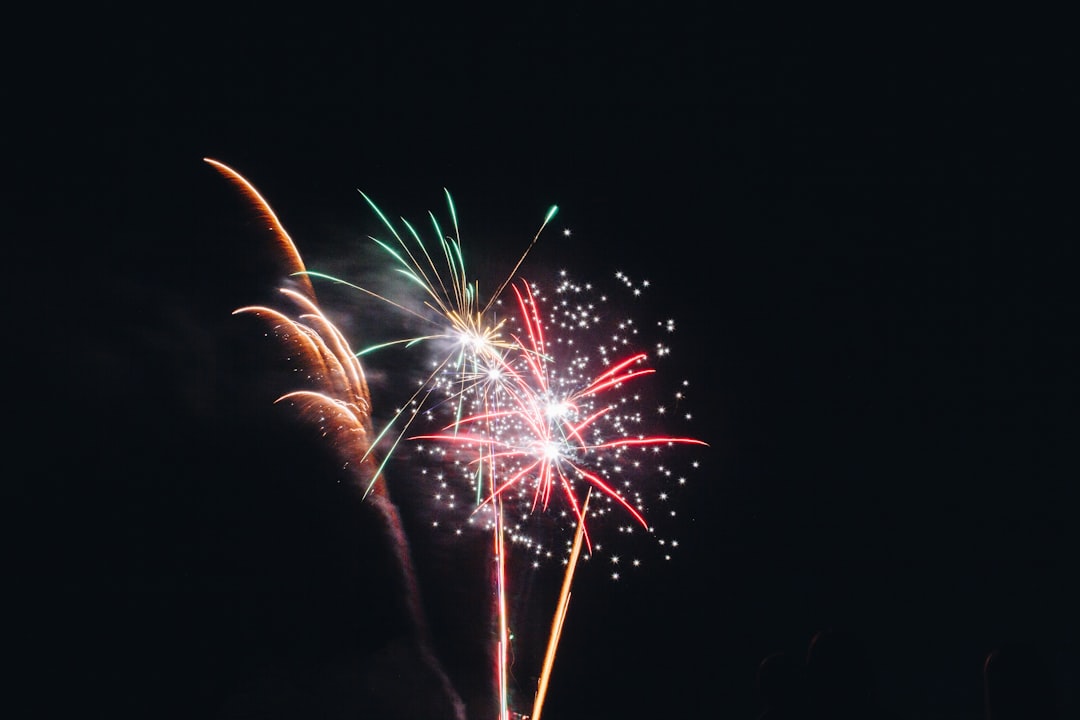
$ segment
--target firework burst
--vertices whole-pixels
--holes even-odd
[[[702,446],[706,443],[691,436],[652,432],[661,421],[674,419],[667,403],[680,409],[679,423],[690,423],[686,382],[664,400],[646,381],[656,379],[654,363],[672,352],[666,340],[657,339],[647,351],[641,348],[644,331],[614,296],[599,293],[593,285],[575,282],[563,271],[548,295],[538,283],[518,282],[512,288],[518,313],[504,323],[514,350],[488,359],[488,364],[469,380],[477,391],[464,400],[467,412],[461,413],[460,379],[452,374],[442,375],[441,394],[447,403],[434,403],[424,414],[428,424],[445,423],[439,432],[412,436],[415,441],[427,441],[426,452],[442,466],[451,466],[474,493],[490,487],[490,494],[479,503],[481,510],[497,497],[506,504],[512,540],[527,545],[539,557],[552,555],[551,547],[537,539],[540,528],[551,525],[551,518],[571,533],[578,524],[617,522],[619,534],[631,534],[637,529],[653,536],[656,530],[647,518],[650,501],[666,502],[697,465],[693,459],[670,457],[675,446]],[[625,274],[617,273],[618,289],[640,299],[648,283],[635,284]],[[654,326],[667,336],[675,331],[675,321],[666,318]],[[589,489],[597,491],[589,514],[583,510],[582,498]],[[465,522],[491,522],[491,513],[473,513]],[[587,557],[600,548],[586,529]],[[667,553],[677,541],[667,536],[658,538]],[[456,497],[444,483],[443,497]]]

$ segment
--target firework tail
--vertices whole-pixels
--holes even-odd
[[[420,604],[420,594],[410,549],[397,507],[391,500],[385,480],[370,453],[373,433],[369,390],[362,366],[342,333],[320,310],[300,253],[268,203],[249,181],[227,165],[209,158],[203,159],[240,189],[262,214],[278,245],[286,273],[300,283],[301,291],[279,287],[280,292],[297,307],[299,319],[270,307],[252,306],[238,308],[233,314],[252,313],[266,320],[283,343],[309,364],[315,388],[296,390],[281,396],[278,401],[292,401],[303,418],[320,428],[366,488],[364,496],[375,507],[395,553],[408,616],[418,641],[418,650],[429,668],[435,673],[443,691],[453,706],[455,717],[465,720],[465,706],[432,652],[429,631]]]
[[[547,648],[535,698],[531,720],[540,720],[556,651],[560,638],[569,603],[573,578],[580,553],[585,532],[585,515],[591,490],[583,501],[582,509],[574,539],[571,553],[565,574],[557,608],[553,620]]]
[[[496,647],[497,661],[496,675],[498,684],[499,708],[499,720],[509,720],[509,703],[507,671],[509,637],[505,594],[505,551],[502,504],[500,499],[496,504],[494,538],[496,601],[496,613],[499,637]]]

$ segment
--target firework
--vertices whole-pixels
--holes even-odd
[[[283,267],[299,286],[278,288],[289,309],[285,310],[255,305],[237,308],[234,315],[252,314],[264,320],[303,375],[302,387],[281,395],[276,402],[289,402],[298,410],[300,417],[317,426],[365,488],[364,497],[372,504],[395,553],[404,602],[419,643],[418,650],[424,658],[432,658],[426,623],[419,602],[420,595],[408,543],[397,508],[390,499],[387,485],[371,453],[374,440],[369,389],[363,368],[345,336],[320,308],[300,253],[271,208],[255,187],[232,168],[206,157],[207,162],[238,186],[260,212],[277,242]],[[437,676],[458,717],[464,717],[464,706],[446,675],[431,661],[429,666]]]
[[[287,312],[264,306],[246,306],[234,310],[234,314],[254,314],[268,321],[276,335],[305,370],[305,381],[311,387],[292,391],[278,398],[277,402],[291,400],[297,405],[302,416],[317,425],[347,458],[361,458],[362,474],[369,478],[367,490],[385,491],[370,457],[373,438],[370,393],[363,369],[344,335],[324,314],[318,304],[314,289],[306,275],[306,266],[295,244],[269,204],[251,183],[232,168],[216,160],[203,159],[237,186],[259,211],[277,242],[285,271],[298,279],[300,289],[278,288],[280,292],[296,310],[298,317],[292,318]]]
[[[623,463],[637,463],[628,454],[629,449],[660,448],[678,444],[705,445],[703,441],[688,437],[646,434],[634,429],[643,419],[638,409],[627,411],[624,395],[608,398],[609,393],[622,390],[633,381],[656,371],[643,365],[648,355],[639,351],[606,364],[595,376],[585,379],[590,363],[587,356],[576,352],[567,359],[549,352],[541,305],[527,283],[513,287],[525,336],[511,330],[518,352],[511,361],[500,355],[496,369],[500,398],[492,399],[493,391],[479,394],[477,413],[456,419],[443,433],[413,436],[417,440],[430,440],[457,445],[475,454],[468,466],[488,465],[488,477],[499,478],[486,502],[512,494],[532,512],[547,509],[555,494],[562,496],[583,528],[587,522],[578,487],[595,488],[647,530],[649,526],[639,509],[641,501],[631,502],[614,486]],[[609,357],[606,348],[600,348],[601,359]]]
[[[464,399],[475,389],[477,378],[486,377],[482,369],[498,362],[499,354],[514,347],[503,335],[503,322],[495,318],[492,308],[549,222],[558,212],[558,206],[550,206],[539,228],[507,277],[485,301],[482,297],[478,282],[470,279],[466,271],[459,233],[457,215],[451,194],[444,189],[454,235],[445,235],[433,212],[428,215],[438,242],[438,251],[432,254],[413,225],[402,217],[404,236],[367,194],[360,193],[393,237],[393,242],[373,237],[369,238],[392,258],[395,270],[411,284],[420,288],[424,299],[420,307],[412,307],[333,275],[301,268],[295,274],[344,285],[392,306],[426,324],[430,333],[397,339],[361,349],[356,356],[361,357],[391,346],[438,345],[441,340],[452,348],[441,357],[428,377],[376,436],[375,444],[381,443],[397,427],[397,433],[377,470],[380,475],[415,416],[415,409],[423,408],[438,385],[439,377],[452,373],[458,380],[457,397]],[[414,407],[414,413],[405,416],[406,407]]]
[[[372,430],[370,396],[363,369],[339,329],[329,321],[315,302],[300,292],[287,288],[280,288],[279,292],[298,307],[299,318],[291,318],[284,312],[266,306],[246,306],[234,310],[234,314],[250,313],[262,317],[270,323],[276,335],[302,363],[306,374],[305,381],[313,387],[291,391],[278,398],[277,402],[292,401],[298,408],[302,417],[318,426],[324,436],[329,436],[336,447],[348,458],[359,458],[365,467],[363,474],[371,478],[367,490],[385,491],[385,483],[377,483],[378,476],[370,454]]]
[[[374,475],[377,480],[412,423],[433,397],[460,419],[465,408],[479,403],[490,414],[503,400],[505,385],[500,382],[500,368],[505,365],[504,356],[520,347],[502,334],[504,323],[496,317],[493,308],[558,208],[551,205],[535,235],[506,278],[486,300],[482,299],[478,282],[470,279],[466,271],[456,211],[450,191],[444,190],[454,235],[446,236],[434,214],[428,213],[439,244],[434,257],[412,224],[403,218],[405,238],[367,194],[360,193],[394,238],[394,242],[370,238],[393,259],[395,270],[411,284],[421,289],[424,300],[421,307],[410,307],[363,287],[325,273],[302,270],[298,274],[342,284],[384,302],[426,323],[431,332],[361,349],[357,358],[396,344],[408,347],[449,345],[451,349],[436,359],[432,371],[374,439],[362,460],[369,460],[372,450],[400,425]],[[507,621],[504,531],[501,503],[496,499],[489,505],[495,564],[494,599],[497,631],[495,672],[501,719],[509,718],[508,661],[510,635]],[[489,499],[497,495],[495,474],[483,475],[482,466],[474,479],[477,508],[484,506],[485,486]]]
[[[424,415],[429,424],[445,418],[440,432],[412,436],[412,440],[431,442],[429,453],[442,464],[459,468],[462,478],[478,493],[487,477],[489,492],[468,517],[495,524],[496,536],[501,539],[506,516],[519,520],[509,530],[512,538],[542,552],[527,530],[532,519],[547,519],[555,508],[575,531],[533,708],[533,718],[540,714],[569,602],[570,589],[583,543],[593,553],[588,525],[613,513],[630,518],[618,531],[629,533],[634,526],[655,532],[646,518],[645,488],[636,488],[634,482],[672,479],[673,471],[662,454],[676,446],[703,446],[707,443],[690,436],[646,433],[654,423],[645,409],[650,398],[636,387],[657,371],[647,363],[666,357],[671,348],[659,341],[649,353],[640,350],[637,323],[606,296],[593,297],[593,287],[572,282],[563,272],[548,303],[538,284],[521,281],[511,285],[518,313],[503,325],[512,343],[507,351],[485,355],[483,364],[465,379],[445,367],[431,381],[449,402],[435,402]],[[616,279],[635,296],[644,290],[620,272]],[[659,321],[662,332],[675,332],[674,320]],[[679,405],[686,401],[685,388],[669,398]],[[596,491],[596,509],[590,513],[588,498]],[[466,396],[459,390],[463,382],[473,391]],[[674,545],[674,539],[662,538],[657,542]],[[658,415],[666,415],[667,407],[656,407]]]
[[[265,200],[245,178],[217,161],[206,160],[242,189],[261,212],[281,248],[284,266],[301,286],[279,290],[295,313],[264,306],[239,307],[234,313],[253,313],[269,321],[276,335],[303,361],[308,386],[284,394],[278,401],[290,401],[360,468],[367,479],[366,495],[373,491],[385,501],[384,467],[415,422],[432,429],[410,435],[423,457],[450,466],[474,497],[466,517],[492,532],[494,610],[498,634],[495,671],[501,720],[509,719],[506,539],[524,543],[540,555],[547,544],[531,539],[530,520],[551,517],[575,531],[532,713],[539,717],[569,600],[571,584],[583,543],[589,557],[600,548],[588,531],[612,512],[627,519],[618,532],[655,531],[647,517],[646,493],[655,492],[655,479],[666,480],[677,474],[664,458],[669,448],[706,444],[688,435],[649,432],[653,420],[645,408],[654,398],[638,387],[670,351],[661,341],[645,352],[636,321],[606,295],[596,296],[592,285],[576,283],[564,271],[550,289],[517,278],[522,263],[558,209],[553,205],[509,274],[486,299],[466,272],[456,210],[449,192],[444,190],[454,235],[446,235],[433,213],[428,215],[439,243],[432,254],[408,220],[402,233],[366,194],[360,193],[392,236],[392,240],[370,238],[391,258],[394,270],[423,295],[420,303],[401,302],[332,275],[307,269],[293,242]],[[324,314],[316,301],[312,278],[347,286],[426,323],[430,331],[353,351],[344,335]],[[370,394],[359,358],[391,346],[437,348],[416,389],[377,433],[373,426]],[[646,288],[619,272],[615,278],[636,297]],[[674,332],[673,320],[657,323],[663,332]],[[678,405],[685,402],[685,389],[668,399]],[[373,452],[383,445],[386,450],[380,462]],[[674,545],[674,539],[660,538],[658,543]],[[667,412],[663,401],[655,411]]]
[[[431,323],[432,333],[391,342],[411,347],[428,341],[451,340],[456,350],[444,357],[430,378],[441,377],[451,368],[463,379],[458,394],[462,399],[474,391],[467,368],[478,368],[512,347],[500,337],[500,323],[489,318],[490,306],[516,270],[517,266],[486,304],[481,302],[478,286],[467,278],[459,240],[443,236],[435,216],[431,215],[445,267],[442,272],[411,225],[402,220],[416,244],[412,248],[367,195],[362,195],[393,235],[399,247],[372,237],[397,262],[397,271],[424,290],[426,298],[421,308],[409,308],[371,291],[327,274],[308,271],[296,246],[267,201],[249,181],[227,165],[206,157],[205,161],[234,183],[257,209],[277,242],[285,272],[298,280],[301,289],[279,288],[294,314],[265,305],[236,308],[233,314],[253,314],[264,319],[305,373],[306,387],[283,394],[276,402],[289,401],[297,407],[303,418],[316,425],[366,481],[364,496],[374,493],[383,511],[393,514],[390,525],[400,532],[400,523],[387,497],[384,468],[411,419],[406,422],[381,463],[376,463],[374,450],[401,417],[401,410],[377,435],[372,429],[370,393],[359,358],[387,345],[374,346],[355,353],[342,333],[319,307],[310,278],[320,278],[347,285]],[[499,626],[496,656],[501,718],[509,717],[506,671],[509,636],[506,614],[502,515],[496,510],[493,552],[496,560],[496,614]],[[421,404],[436,386],[432,384],[417,391],[407,404]],[[557,210],[553,205],[519,262],[518,266]],[[456,234],[457,221],[452,199],[446,192]],[[404,554],[401,561],[411,580],[411,560]]]
[[[245,178],[233,169],[221,162],[210,158],[204,158],[204,161],[211,165],[236,186],[258,211],[277,243],[286,273],[298,277],[304,294],[310,300],[315,301],[314,290],[310,282],[304,275],[306,268],[297,247],[269,204],[257,189]]]
[[[537,283],[520,282],[513,287],[518,313],[505,325],[518,350],[492,361],[482,393],[475,396],[467,414],[450,413],[439,404],[425,415],[429,423],[443,430],[415,437],[431,442],[424,451],[443,465],[450,464],[475,492],[477,475],[500,479],[493,487],[515,521],[508,527],[512,540],[528,547],[539,559],[553,555],[552,523],[573,532],[578,523],[618,523],[617,532],[623,536],[641,529],[663,547],[666,558],[677,540],[656,532],[646,510],[652,504],[666,502],[696,466],[676,467],[687,455],[671,451],[677,445],[706,445],[687,434],[650,434],[652,427],[690,422],[686,382],[665,397],[657,388],[656,365],[670,356],[671,348],[660,338],[645,352],[645,331],[618,295],[599,292],[593,284],[574,282],[564,270],[548,292]],[[649,283],[636,283],[618,272],[616,290],[640,300]],[[582,493],[589,488],[599,491],[587,516],[581,507]],[[654,327],[665,336],[675,331],[674,320],[662,319]],[[455,393],[454,378],[447,378],[443,391],[448,398]],[[587,535],[588,558],[601,547]],[[472,514],[467,521],[491,521],[488,514]]]
[[[435,332],[398,341],[412,347],[423,341],[450,340],[451,352],[434,355],[418,390],[394,417],[407,419],[392,448],[418,420],[437,431],[416,433],[408,437],[441,468],[450,467],[474,498],[465,520],[493,532],[498,630],[496,673],[502,718],[509,717],[507,671],[506,538],[524,544],[540,555],[548,552],[546,542],[534,540],[533,529],[553,514],[575,532],[564,574],[564,588],[551,632],[534,713],[539,714],[569,599],[569,590],[583,542],[590,557],[600,546],[590,535],[591,524],[619,514],[629,519],[617,531],[630,534],[635,526],[652,536],[654,529],[646,517],[646,493],[656,482],[634,485],[641,480],[669,479],[674,474],[663,453],[675,446],[705,446],[705,442],[689,436],[646,432],[655,423],[636,385],[657,372],[650,363],[667,356],[671,349],[662,341],[643,351],[636,321],[611,296],[595,296],[593,285],[573,282],[565,271],[552,285],[550,299],[541,285],[513,277],[522,265],[523,254],[508,279],[481,305],[475,281],[466,280],[460,242],[453,236],[440,241],[450,282],[444,282],[412,226],[404,222],[419,252],[413,253],[380,210],[365,196],[402,249],[377,240],[409,282],[423,288]],[[635,299],[649,287],[618,272],[616,280]],[[674,320],[659,321],[660,332],[674,333]],[[675,404],[686,403],[685,387],[669,398]],[[656,540],[669,551],[678,541],[662,536]],[[446,193],[455,233],[459,230],[450,194]],[[598,494],[590,512],[584,500],[594,489]],[[448,498],[458,493],[442,478]],[[540,228],[546,226],[556,210],[552,207]],[[386,298],[353,285],[372,297]],[[415,316],[420,313],[391,303]]]

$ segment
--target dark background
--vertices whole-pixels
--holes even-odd
[[[614,584],[590,569],[579,578],[543,716],[553,718],[756,715],[754,672],[763,655],[780,649],[802,656],[815,629],[850,627],[867,642],[884,702],[906,718],[977,718],[983,656],[1001,643],[1034,642],[1050,659],[1061,710],[1077,710],[1076,423],[1075,164],[1072,160],[1075,49],[1051,30],[988,18],[738,17],[697,8],[585,11],[538,7],[477,15],[452,8],[318,17],[124,17],[124,30],[72,45],[58,85],[37,88],[25,117],[44,135],[11,203],[28,237],[18,242],[12,341],[10,577],[17,688],[46,715],[55,704],[138,716],[214,717],[225,697],[251,678],[348,656],[394,621],[396,597],[359,503],[340,495],[339,468],[315,434],[271,406],[289,376],[266,352],[258,325],[231,316],[234,307],[267,300],[280,281],[252,211],[202,157],[229,163],[264,193],[312,267],[331,266],[377,227],[357,188],[407,219],[443,211],[442,187],[455,195],[467,254],[513,262],[551,203],[562,210],[538,245],[536,262],[602,276],[618,268],[653,281],[653,298],[679,320],[679,368],[692,382],[697,436],[711,443],[681,509],[683,548],[672,563]],[[446,550],[409,524],[434,647],[474,718],[489,717],[483,614],[468,591],[485,587],[469,546]],[[519,700],[532,693],[528,677],[517,677]],[[402,512],[423,512],[403,493]]]

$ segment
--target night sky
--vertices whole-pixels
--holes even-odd
[[[203,157],[233,166],[265,195],[312,270],[372,272],[369,235],[382,232],[360,189],[394,218],[445,217],[444,187],[454,195],[466,257],[489,290],[518,259],[551,204],[561,208],[522,268],[529,279],[565,270],[606,284],[618,270],[651,283],[647,310],[678,321],[664,372],[687,380],[700,466],[677,499],[678,553],[611,580],[607,568],[582,565],[543,713],[549,719],[756,716],[755,671],[763,656],[782,649],[802,658],[816,629],[850,628],[867,645],[882,702],[904,718],[979,718],[982,658],[999,644],[1033,643],[1048,657],[1061,708],[1078,709],[1076,405],[1078,400],[1075,169],[1071,157],[1075,47],[1001,25],[957,32],[942,22],[869,21],[854,33],[823,17],[776,26],[743,18],[624,10],[617,16],[540,7],[476,20],[445,7],[430,14],[321,17],[317,26],[245,19],[137,20],[43,125],[63,158],[26,176],[16,207],[34,221],[19,242],[13,385],[8,579],[17,693],[49,717],[54,708],[154,718],[294,717],[415,717],[443,671],[473,720],[492,718],[484,539],[450,543],[430,530],[430,497],[406,481],[408,462],[393,465],[390,484],[410,544],[432,659],[415,658],[392,548],[322,437],[273,400],[291,387],[290,371],[257,321],[231,315],[241,305],[272,302],[283,278],[256,212]],[[515,601],[528,609],[514,667],[515,710],[527,711],[561,573],[520,568]],[[373,363],[373,399],[400,397],[401,385]],[[348,319],[358,347],[367,324],[392,322],[383,314]],[[326,292],[327,310],[349,318],[348,294]]]

